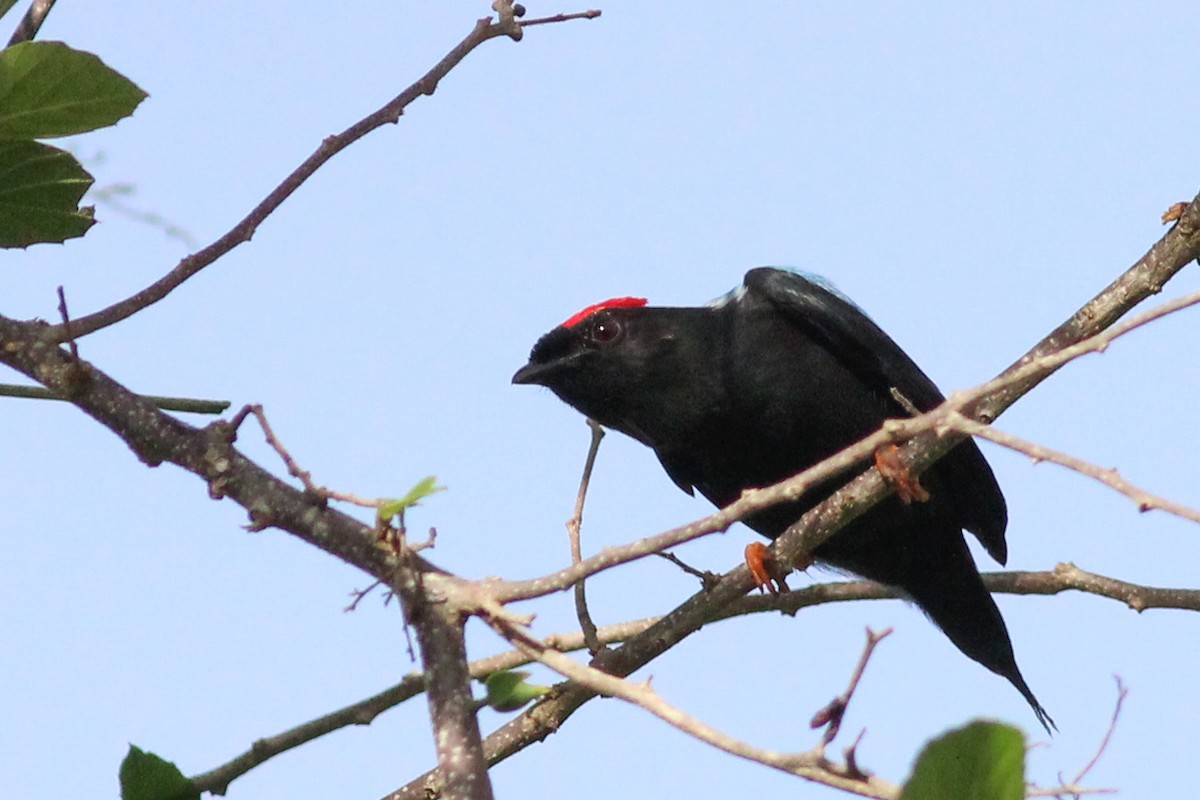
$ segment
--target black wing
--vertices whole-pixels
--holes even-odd
[[[772,268],[758,268],[746,273],[744,288],[767,299],[792,323],[800,327],[878,395],[882,404],[901,419],[909,414],[894,398],[891,391],[893,387],[923,412],[943,402],[943,394],[907,354],[858,307],[831,288],[795,272]],[[962,526],[976,535],[989,554],[1003,565],[1006,560],[1005,528],[1008,520],[1005,501],[989,465],[973,441],[968,439],[949,453],[931,469],[935,484],[947,487]]]

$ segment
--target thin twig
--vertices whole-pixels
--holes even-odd
[[[142,399],[165,411],[184,412],[215,415],[223,413],[231,406],[230,402],[189,398],[137,395]],[[50,400],[70,402],[70,398],[58,395],[43,387],[6,384],[0,384],[0,396],[29,399]]]
[[[1109,726],[1094,756],[1080,771],[1072,781],[1072,785],[1079,785],[1100,760],[1105,752],[1116,730],[1124,702],[1128,694],[1128,690],[1123,683],[1120,676],[1114,676],[1117,689],[1117,697]]]
[[[600,424],[589,418],[587,422],[591,432],[590,443],[581,479],[572,517],[566,523],[569,539],[572,564],[578,565],[582,560],[581,529],[586,496],[599,447],[605,433]],[[604,647],[597,636],[597,628],[590,615],[587,604],[584,577],[574,585],[574,599],[577,616],[589,651],[594,655]]]
[[[1109,725],[1094,755],[1071,781],[1064,781],[1061,772],[1058,776],[1060,782],[1059,786],[1044,788],[1030,785],[1026,793],[1027,798],[1046,797],[1062,798],[1068,796],[1078,800],[1085,796],[1105,794],[1114,794],[1118,790],[1107,788],[1089,788],[1080,785],[1089,772],[1096,766],[1105,752],[1117,727],[1123,704],[1129,692],[1119,676],[1114,676],[1117,687],[1117,698]]]
[[[556,23],[579,19],[594,19],[599,17],[603,14],[601,10],[592,9],[584,12],[564,13],[546,17],[527,20],[522,20],[517,23],[522,27],[528,27],[546,24]]]
[[[191,779],[196,790],[222,793],[231,781],[274,756],[344,727],[369,724],[380,714],[422,693],[425,674],[415,671],[406,676],[397,684],[375,695],[288,730],[258,740],[245,752],[228,762]],[[1174,605],[1186,590],[1140,586],[1086,572],[1070,565],[1061,565],[1056,571],[1036,573],[986,573],[983,578],[990,591],[1011,594],[1053,593],[1034,588],[1070,588],[1126,602],[1128,593],[1110,594],[1103,590],[1113,584],[1133,588],[1143,599],[1142,608],[1173,608],[1200,611],[1200,591],[1191,590],[1190,600]],[[871,582],[862,580],[819,584],[778,596],[756,595],[740,598],[713,618],[713,622],[758,613],[795,613],[803,608],[834,602],[891,599],[899,596],[895,591]],[[469,666],[470,676],[479,679],[498,671],[515,669],[530,664],[533,658],[523,651],[514,649],[472,662]],[[606,645],[622,642],[652,627],[661,617],[652,617],[598,628],[598,636]],[[586,649],[587,645],[580,631],[552,634],[542,639],[544,647],[564,653]],[[1063,576],[1089,576],[1086,581],[1076,583],[1074,578],[1068,578],[1069,587],[1064,584]],[[847,769],[852,772],[856,769],[853,757],[847,756]],[[355,592],[359,600],[369,589]]]
[[[442,79],[469,54],[483,43],[498,37],[520,38],[525,25],[502,14],[500,21],[494,22],[489,18],[479,19],[465,38],[424,75],[389,102],[338,134],[326,138],[308,158],[290,174],[239,222],[211,244],[181,260],[171,271],[143,290],[106,308],[75,320],[75,335],[80,338],[117,323],[161,300],[186,281],[239,245],[250,240],[259,226],[294,192],[331,158],[361,138],[384,125],[397,123],[407,107],[421,96],[433,94]],[[59,343],[66,337],[62,326],[49,326],[42,333],[45,340]]]
[[[968,419],[957,413],[951,413],[942,426],[948,430],[955,430],[985,439],[1028,456],[1036,462],[1046,461],[1058,464],[1102,483],[1133,501],[1140,512],[1159,510],[1193,522],[1200,523],[1200,511],[1144,490],[1126,479],[1114,468],[1105,468],[1061,452]]]
[[[90,200],[130,219],[160,230],[168,238],[176,239],[189,249],[199,247],[199,242],[190,231],[172,222],[155,212],[142,210],[117,198],[131,195],[136,191],[130,183],[116,183],[98,187],[93,187],[88,196]]]
[[[8,47],[24,42],[31,41],[35,38],[51,9],[55,5],[55,0],[34,0],[9,40]]]
[[[339,491],[317,485],[312,479],[311,472],[303,469],[275,433],[268,421],[261,404],[249,404],[239,414],[233,427],[238,427],[247,413],[254,416],[262,429],[266,441],[279,456],[287,468],[288,474],[299,480],[308,492],[322,499],[330,499],[347,503],[366,508],[379,508],[384,501],[379,498],[366,498],[353,493]]]
[[[324,490],[313,482],[310,472],[301,468],[290,452],[276,435],[266,416],[262,404],[249,404],[238,416],[237,421],[239,425],[247,412],[255,417],[263,433],[267,444],[276,452],[287,468],[289,475],[299,480],[307,491],[321,497],[327,496]]]
[[[830,744],[838,735],[849,703],[853,696],[877,645],[894,631],[891,627],[877,633],[867,626],[866,631],[866,642],[846,690],[814,715],[810,723],[811,728],[826,727],[819,746],[823,748]]]
[[[1049,788],[1027,787],[1025,798],[1051,797],[1060,799],[1066,797],[1078,799],[1086,796],[1107,795],[1118,794],[1120,790],[1112,788],[1091,788],[1068,784]]]
[[[686,573],[698,578],[700,580],[702,588],[710,588],[720,581],[721,577],[720,575],[711,571],[705,571],[691,566],[670,552],[665,551],[654,554],[674,564]]]
[[[842,766],[825,759],[822,745],[803,753],[785,753],[756,747],[719,731],[664,700],[647,682],[635,683],[582,664],[563,654],[548,648],[519,628],[501,620],[486,619],[493,629],[527,655],[574,682],[605,696],[617,697],[643,709],[689,735],[727,753],[821,784],[864,797],[892,800],[899,796],[899,787],[877,778],[859,773],[852,775]]]

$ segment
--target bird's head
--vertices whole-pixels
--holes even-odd
[[[688,334],[692,327],[681,318],[693,316],[699,309],[648,307],[643,298],[621,297],[588,306],[540,338],[532,349],[528,363],[513,375],[513,384],[538,384],[552,390],[560,399],[594,420],[652,446],[660,430],[671,422],[661,418],[665,409],[677,408],[679,403],[663,403],[665,393],[684,388],[689,379],[687,365],[696,337]]]

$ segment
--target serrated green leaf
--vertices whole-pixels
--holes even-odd
[[[0,51],[0,139],[50,138],[81,133],[112,125],[132,113],[147,95],[135,84],[107,66],[95,54],[74,50],[60,42],[24,42]]]
[[[200,794],[176,766],[156,755],[142,750],[131,744],[129,750],[120,767],[119,776],[122,800],[199,800]]]
[[[980,721],[952,731],[932,741],[924,748],[902,793],[901,800],[961,800],[968,797],[974,800],[1022,800],[1025,793],[1024,763],[1025,753],[1024,735],[1017,729],[1004,724]]]
[[[402,513],[412,506],[418,505],[421,500],[437,492],[444,491],[446,487],[437,485],[435,476],[428,476],[419,482],[402,497],[385,501],[378,509],[377,514],[380,520],[388,521],[397,515]]]
[[[526,671],[512,671],[506,670],[490,674],[484,681],[487,691],[486,703],[494,709],[501,712],[508,712],[517,710],[536,698],[546,694],[550,691],[550,687],[527,683],[526,679],[532,674]]]
[[[24,247],[36,243],[60,243],[66,239],[81,236],[94,224],[91,207],[78,207],[79,201],[93,182],[93,178],[70,153],[42,143],[29,140],[0,141],[0,247]]]

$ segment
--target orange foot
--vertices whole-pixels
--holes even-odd
[[[900,448],[894,444],[887,444],[875,452],[875,466],[885,480],[892,485],[901,501],[906,504],[916,501],[924,502],[930,499],[930,494],[920,483],[917,477],[909,472],[907,465],[902,458]]]
[[[787,572],[766,545],[759,542],[753,542],[746,546],[744,553],[745,561],[755,580],[758,590],[768,589],[772,594],[777,594],[782,591],[790,591],[785,580]]]

